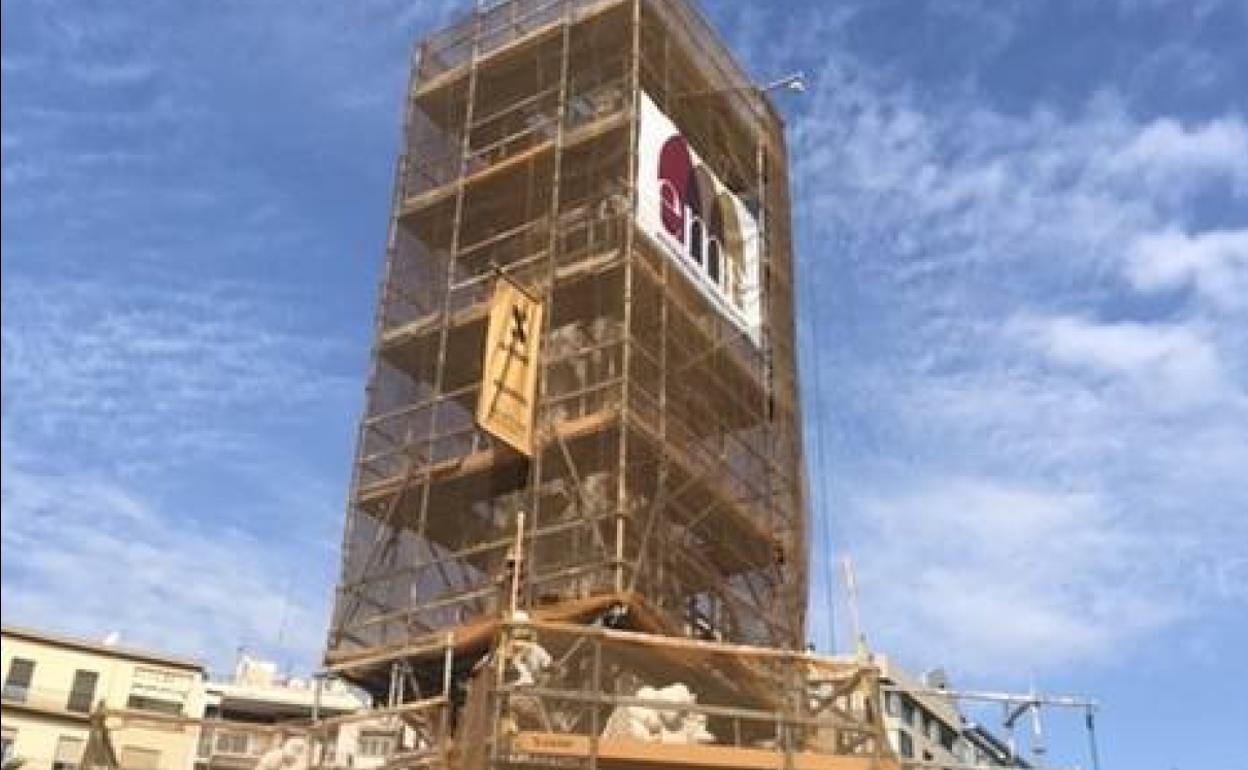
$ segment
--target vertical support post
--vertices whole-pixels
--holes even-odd
[[[453,673],[454,653],[454,631],[446,633],[445,642],[442,696],[449,701],[451,693]]]
[[[511,577],[509,589],[508,614],[509,621],[515,619],[519,606],[519,598],[524,560],[524,534],[526,517],[524,510],[517,512],[517,518],[515,539],[512,550],[513,555],[511,569]]]
[[[620,337],[623,344],[621,355],[621,375],[620,428],[617,482],[615,578],[615,591],[622,592],[625,585],[624,569],[625,565],[624,544],[627,512],[630,506],[626,477],[628,445],[629,396],[632,375],[631,366],[633,294],[633,271],[636,224],[633,220],[638,207],[637,172],[637,151],[640,93],[640,52],[641,0],[633,0],[632,5],[629,93],[629,131],[627,155],[629,200],[624,248],[625,257],[624,270],[623,326]]]
[[[397,704],[396,697],[396,683],[398,679],[398,662],[391,662],[389,669],[389,679],[387,697],[387,707],[393,708]]]
[[[450,741],[451,723],[450,723],[452,711],[454,706],[452,697],[454,654],[454,632],[447,632],[445,639],[445,649],[444,654],[442,695],[443,703],[440,710],[438,734],[435,738],[439,747],[443,747],[444,752]]]
[[[561,50],[558,95],[555,116],[555,130],[551,193],[548,200],[548,216],[547,269],[545,293],[546,311],[543,315],[543,327],[540,333],[543,340],[549,339],[553,312],[559,241],[559,216],[561,176],[565,130],[572,19],[571,20],[572,0],[564,0],[563,7]],[[534,453],[530,467],[530,477],[532,528],[529,547],[535,549],[540,515],[543,458],[545,453],[546,433],[557,429],[545,420],[545,405],[547,389],[544,358],[547,354],[544,344],[538,348],[542,351],[534,365],[538,366],[537,399],[535,420],[537,427]],[[531,589],[531,579],[525,588]]]
[[[501,624],[493,661],[494,676],[489,695],[491,702],[492,718],[490,724],[490,733],[488,750],[489,768],[497,767],[502,755],[501,741],[505,732],[513,727],[508,719],[508,725],[504,725],[503,713],[504,709],[503,702],[504,696],[501,691],[505,681],[505,670],[511,650],[512,619],[508,618]]]
[[[779,664],[782,668],[781,677],[786,693],[781,701],[783,710],[781,717],[783,723],[780,737],[784,754],[784,770],[794,770],[794,746],[798,721],[795,717],[801,716],[799,703],[805,702],[804,678],[798,677],[794,658],[790,655],[785,655],[779,659]]]
[[[654,500],[650,501],[656,506],[654,513],[655,521],[666,514],[659,506],[661,500],[666,507],[666,487],[668,483],[667,465],[668,455],[668,407],[669,329],[671,266],[671,259],[662,259],[659,292],[660,297],[659,362],[659,427],[661,454]],[[657,577],[656,584],[659,591],[663,590],[667,556],[668,536],[658,536],[655,546],[657,552],[654,566]],[[664,70],[666,76],[669,51],[666,34],[664,40]],[[659,597],[659,601],[666,603],[667,597]],[[672,605],[676,604],[679,597],[673,597]],[[637,55],[640,62],[640,47]],[[643,541],[642,547],[648,547]]]
[[[326,759],[324,751],[327,744],[326,735],[320,728],[320,718],[325,674],[322,670],[314,673],[313,692],[313,700],[311,714],[311,724],[309,732],[309,740],[308,751],[312,761],[316,767],[324,766]]]
[[[602,634],[595,634],[593,638],[593,650],[591,676],[591,685],[592,692],[587,700],[591,707],[588,770],[597,770],[598,760],[599,744],[601,729],[599,725],[599,709],[602,702],[601,698],[602,694],[601,669],[602,661]]]
[[[461,242],[466,190],[466,177],[468,173],[478,76],[482,15],[479,10],[473,14],[473,29],[467,89],[459,151],[451,241],[446,261],[446,272],[440,322],[438,351],[431,397],[431,416],[425,457],[434,458],[439,426],[439,417],[444,396],[443,391],[452,308],[451,299],[454,283],[455,269]],[[432,483],[427,477],[421,491],[421,501],[418,514],[417,532],[423,536],[426,529]]]

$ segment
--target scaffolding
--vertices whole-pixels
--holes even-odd
[[[491,655],[475,660],[465,677],[458,674],[451,645],[435,654],[444,663],[439,681],[424,697],[335,717],[264,725],[118,709],[96,711],[81,767],[85,770],[127,770],[115,748],[131,730],[194,731],[199,747],[196,768],[228,767],[234,770],[344,770],[366,766],[352,755],[345,729],[351,725],[389,728],[395,739],[391,751],[370,770],[408,768],[469,770],[539,768],[623,770],[635,768],[757,768],[761,770],[901,770],[884,736],[878,668],[854,659],[821,657],[801,652],[728,644],[512,616],[498,625]],[[249,736],[247,756],[214,757],[215,736]],[[645,738],[646,721],[653,721],[657,738]]]
[[[869,656],[823,657],[804,652],[807,562],[786,151],[782,124],[763,91],[752,84],[687,0],[482,0],[474,13],[416,46],[405,111],[364,414],[359,427],[325,671],[369,692],[374,705],[357,713],[321,718],[319,692],[310,718],[271,725],[103,707],[93,714],[82,770],[128,770],[115,747],[128,734],[165,730],[196,738],[195,770],[737,770],[912,770],[965,765],[897,757],[887,738],[881,671]],[[476,422],[492,296],[501,278],[542,308],[535,400],[533,441],[503,443]],[[1007,727],[1052,699],[941,691],[940,697],[985,697],[1008,704]],[[348,748],[366,729],[393,739],[383,756]],[[684,247],[676,250],[653,221]]]
[[[422,654],[451,640],[460,660],[494,641],[513,579],[522,605],[538,620],[583,623],[613,612],[623,628],[796,651],[805,644],[806,530],[796,378],[791,240],[784,127],[767,98],[737,66],[700,16],[682,0],[509,0],[480,8],[415,47],[395,182],[365,412],[360,424],[326,664],[381,697],[390,698],[394,662],[402,662],[411,692],[431,688],[440,663]],[[760,256],[756,321],[746,326],[728,316],[663,246],[638,226],[639,181],[639,138],[643,101],[675,124],[708,173],[762,225],[748,235]],[[490,296],[501,273],[545,304],[532,458],[505,447],[474,422]],[[513,552],[521,511],[523,553]]]

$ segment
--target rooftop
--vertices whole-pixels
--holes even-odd
[[[6,638],[13,638],[56,647],[141,662],[153,663],[205,673],[205,668],[202,663],[190,658],[126,646],[90,640],[78,637],[6,624],[0,627],[0,634]]]

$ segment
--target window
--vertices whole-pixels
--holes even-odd
[[[246,755],[249,750],[249,734],[241,732],[218,732],[216,736],[216,751],[220,753],[242,755]]]
[[[16,728],[4,727],[0,730],[1,735],[0,740],[0,749],[2,749],[2,759],[7,761],[12,755],[17,733]]]
[[[131,746],[127,746],[122,749],[120,763],[121,770],[159,770],[160,751]]]
[[[176,702],[132,694],[127,698],[127,708],[177,715],[182,714],[182,704]]]
[[[887,692],[885,698],[885,704],[887,715],[894,717],[898,717],[901,711],[900,696],[895,692]]]
[[[901,709],[902,721],[908,725],[914,725],[916,721],[916,708],[914,702],[905,696],[901,696]]]
[[[127,707],[137,709],[175,715],[182,715],[188,695],[194,684],[195,677],[187,673],[152,667],[136,667],[127,700]]]
[[[914,748],[912,739],[908,732],[904,730],[898,730],[898,753],[904,758],[913,758],[914,754]]]
[[[67,704],[67,709],[74,712],[85,713],[90,712],[94,704],[95,694],[99,676],[96,671],[76,670]]]
[[[196,757],[199,759],[206,759],[212,756],[214,743],[214,735],[211,729],[204,727],[201,731],[198,739]]]
[[[14,657],[11,662],[4,682],[2,694],[4,700],[23,703],[27,700],[35,666],[35,661]]]
[[[360,736],[358,747],[358,754],[363,757],[384,757],[389,755],[393,749],[394,737],[390,734],[366,734]]]
[[[81,759],[84,746],[83,739],[71,736],[60,736],[57,741],[51,770],[76,770]]]

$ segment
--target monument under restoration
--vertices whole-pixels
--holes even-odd
[[[417,45],[408,92],[366,401],[359,431],[326,664],[407,719],[406,763],[476,768],[518,766],[890,767],[872,667],[805,654],[806,527],[794,329],[794,283],[784,128],[768,97],[742,72],[697,12],[682,0],[512,0],[487,4]]]
[[[188,733],[197,747],[195,769],[220,761],[241,770],[875,770],[1028,765],[1003,743],[944,708],[946,723],[916,717],[919,700],[975,699],[1004,705],[1006,728],[1030,714],[1037,767],[1046,752],[1037,711],[1044,704],[1083,708],[1096,766],[1091,701],[882,685],[879,661],[868,654],[826,658],[806,652],[807,534],[795,352],[793,263],[784,129],[764,90],[752,84],[687,0],[479,0],[475,12],[416,46],[397,166],[365,408],[359,429],[333,615],[309,717],[271,719],[101,704],[90,714],[82,770],[143,770],[128,744],[147,732]],[[323,712],[324,676],[343,678],[372,694],[372,707],[350,714]],[[890,705],[899,758],[885,733],[883,689]],[[909,732],[920,724],[927,742],[919,758]],[[967,753],[984,744],[994,756]]]

